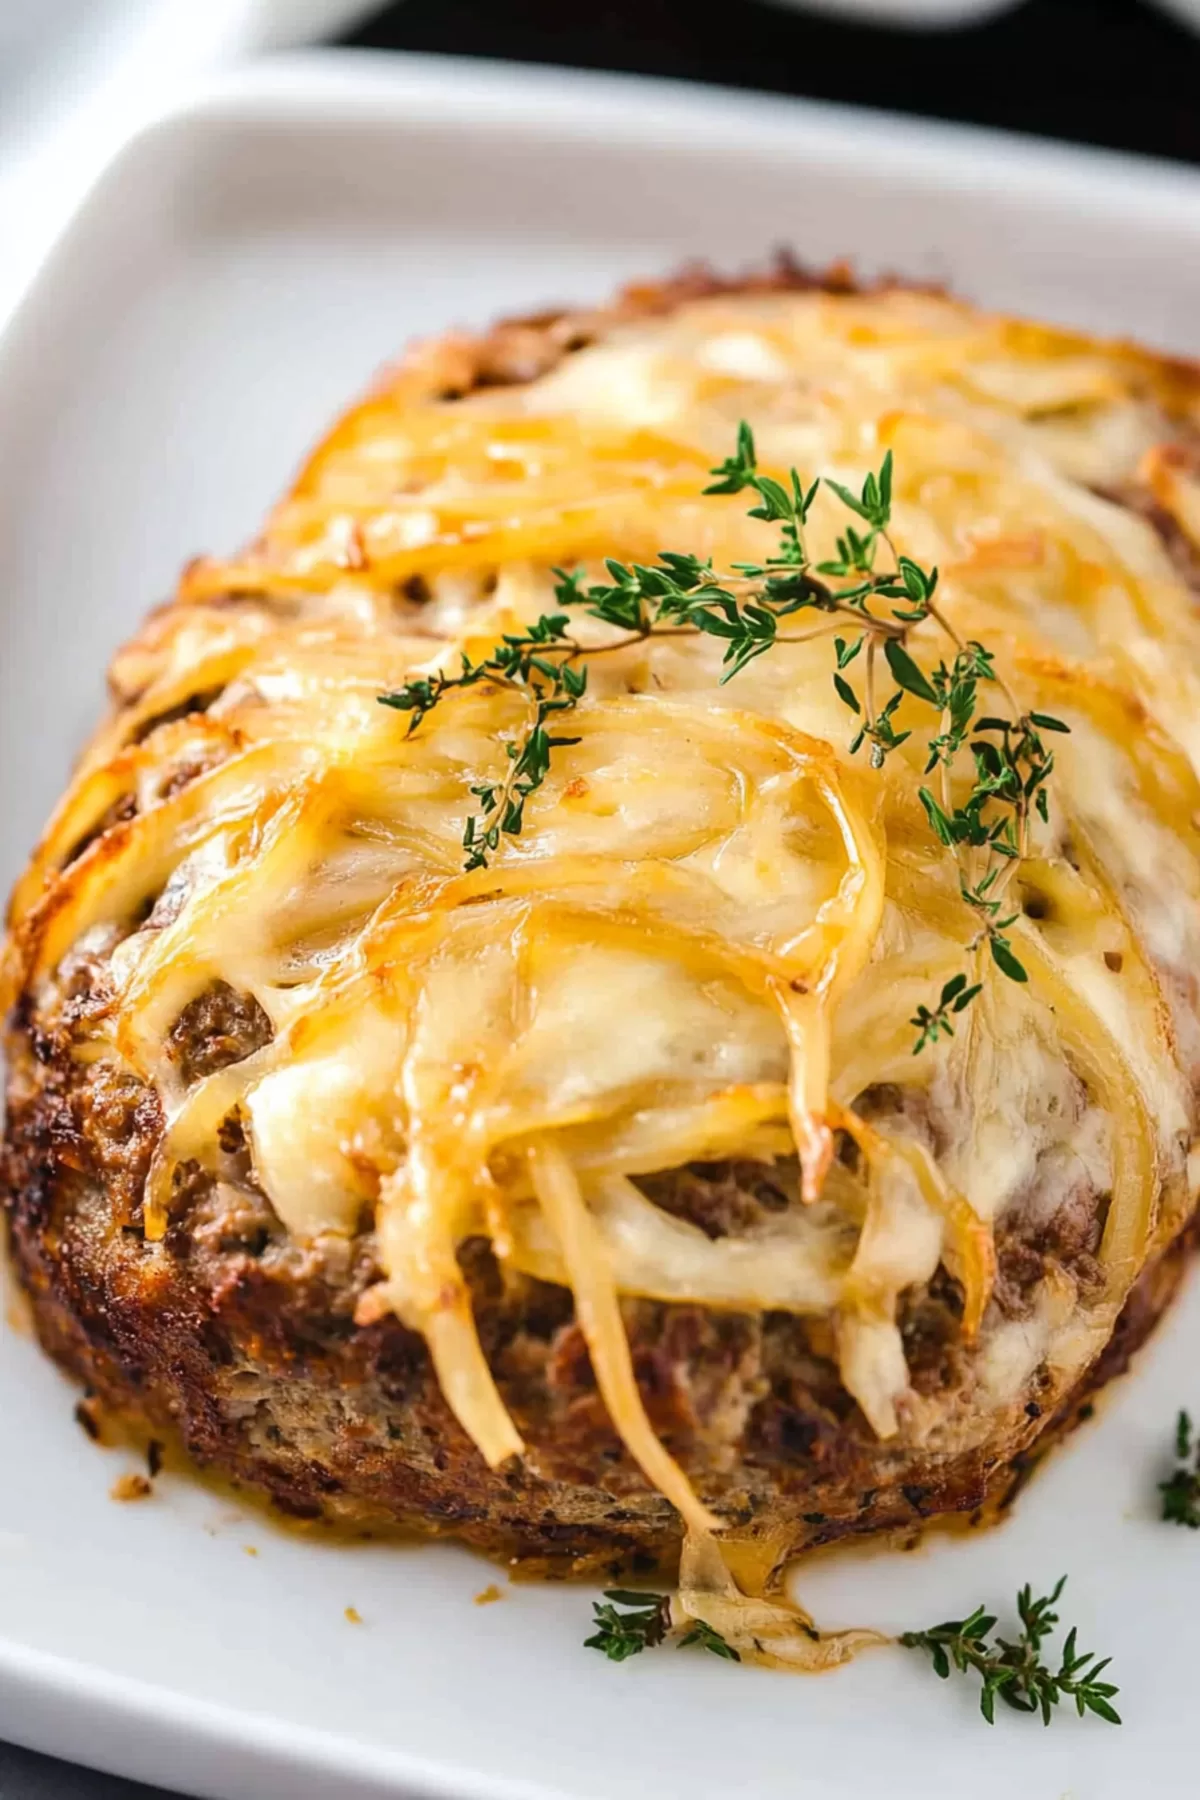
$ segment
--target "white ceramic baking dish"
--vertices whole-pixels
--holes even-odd
[[[0,861],[6,883],[29,846],[100,703],[106,656],[196,549],[235,544],[255,523],[321,425],[407,337],[517,307],[602,296],[621,278],[704,252],[731,268],[783,241],[812,262],[854,252],[862,266],[945,278],[980,299],[1200,353],[1200,183],[1151,165],[759,97],[445,62],[324,55],[249,70],[201,91],[124,148],[62,237],[0,346]],[[768,1800],[1057,1800],[1194,1795],[1193,1672],[1200,1653],[1200,1542],[1152,1518],[1175,1408],[1199,1401],[1200,1296],[1192,1294],[1100,1409],[1102,1416],[1056,1456],[1001,1532],[827,1562],[804,1576],[807,1601],[827,1623],[921,1624],[1070,1571],[1067,1599],[1084,1643],[1113,1650],[1127,1724],[1118,1730],[1065,1717],[1052,1732],[1008,1714],[988,1733],[969,1690],[938,1684],[916,1657],[881,1651],[835,1677],[800,1681],[672,1653],[613,1667],[583,1647],[591,1596],[569,1588],[507,1587],[500,1605],[471,1603],[496,1572],[452,1547],[348,1547],[286,1533],[197,1483],[171,1476],[140,1506],[113,1505],[107,1491],[129,1458],[93,1447],[72,1421],[73,1394],[16,1324],[0,1332],[0,1736],[220,1800],[357,1800],[399,1794],[478,1800],[599,1800],[619,1793]]]

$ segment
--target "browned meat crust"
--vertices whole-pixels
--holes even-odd
[[[485,1244],[468,1244],[463,1257],[486,1355],[530,1452],[524,1464],[490,1472],[445,1405],[422,1340],[390,1316],[362,1329],[353,1324],[356,1301],[378,1275],[370,1233],[315,1251],[291,1242],[248,1178],[235,1199],[198,1170],[186,1171],[166,1241],[148,1244],[140,1227],[141,1188],[163,1121],[155,1094],[101,1064],[83,1068],[70,1058],[70,1025],[104,990],[103,956],[81,957],[41,1015],[27,996],[11,1025],[8,1130],[1,1176],[13,1257],[46,1349],[105,1403],[135,1412],[154,1429],[177,1432],[194,1459],[268,1495],[289,1513],[362,1525],[398,1524],[453,1533],[495,1553],[547,1559],[573,1569],[659,1564],[678,1548],[679,1518],[629,1461],[599,1399],[568,1291],[525,1278],[505,1280]],[[741,1531],[770,1533],[782,1553],[999,1501],[1023,1475],[1033,1449],[1077,1413],[1084,1389],[1055,1411],[1039,1403],[1036,1374],[1022,1420],[996,1447],[945,1458],[880,1445],[839,1382],[826,1327],[781,1314],[747,1315],[630,1301],[624,1306],[640,1384],[654,1425],[708,1499]],[[735,286],[694,270],[665,286],[632,290],[607,315],[553,315],[508,323],[480,340],[444,340],[420,353],[444,393],[533,378],[613,321]],[[779,1206],[787,1170],[704,1164],[654,1181],[654,1199],[718,1237]],[[187,1008],[171,1038],[188,1079],[246,1055],[269,1037],[269,1023],[254,1002],[218,986]],[[1051,1260],[1086,1281],[1094,1208],[1083,1230],[1065,1213],[1024,1232],[1018,1216],[1000,1246],[1000,1278],[993,1304],[1014,1315]],[[903,1337],[915,1388],[928,1393],[957,1384],[962,1295],[942,1272],[907,1301]],[[1116,1374],[1171,1300],[1185,1259],[1181,1239],[1143,1273],[1108,1348],[1086,1378],[1088,1391]],[[809,287],[815,280],[784,259],[754,287]],[[822,279],[835,292],[851,285],[841,269]],[[225,1150],[237,1155],[238,1122],[229,1120]]]
[[[193,1458],[265,1493],[290,1514],[368,1526],[395,1523],[457,1534],[496,1554],[543,1558],[577,1569],[662,1563],[678,1548],[678,1518],[629,1462],[599,1400],[568,1291],[527,1279],[505,1285],[486,1245],[470,1244],[464,1256],[487,1355],[531,1452],[525,1466],[490,1472],[446,1408],[421,1339],[389,1317],[363,1330],[352,1324],[356,1299],[377,1275],[370,1236],[317,1253],[292,1244],[265,1203],[228,1202],[208,1176],[192,1175],[165,1243],[147,1244],[139,1227],[141,1184],[162,1123],[155,1097],[100,1065],[88,1072],[69,1060],[63,1040],[18,1020],[11,1038],[10,1122],[4,1172],[13,1256],[45,1348],[103,1401],[179,1435]],[[1024,1471],[1027,1451],[1049,1428],[1036,1398],[1027,1403],[1025,1425],[1000,1453],[926,1459],[882,1447],[840,1385],[831,1352],[816,1326],[779,1313],[760,1317],[635,1301],[625,1305],[639,1378],[654,1423],[691,1473],[743,1532],[769,1531],[792,1550],[995,1503]],[[719,1234],[778,1204],[782,1174],[751,1165],[698,1165],[658,1184],[660,1200]],[[942,1274],[908,1302],[905,1339],[916,1386],[954,1383],[960,1303],[956,1285]],[[1171,1300],[1184,1259],[1180,1243],[1145,1272],[1087,1388],[1116,1374]],[[187,1054],[212,1059],[247,1020],[239,997],[216,990],[192,1012]],[[1025,1281],[1037,1279],[1052,1248],[1025,1244]],[[1010,1272],[1008,1306],[1019,1305],[1019,1276]]]
[[[831,293],[863,291],[847,264],[837,262],[819,273],[807,268],[783,249],[765,270],[731,278],[723,277],[703,263],[691,263],[663,282],[629,284],[612,304],[594,311],[552,310],[500,321],[486,334],[448,334],[415,346],[405,358],[405,367],[419,367],[442,398],[458,398],[477,388],[513,385],[535,380],[557,365],[567,354],[587,346],[619,323],[664,314],[691,301],[727,294],[818,290]],[[875,284],[880,289],[901,284],[887,276]]]

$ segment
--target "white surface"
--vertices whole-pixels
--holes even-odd
[[[194,549],[232,544],[251,529],[318,429],[407,336],[519,306],[601,296],[619,279],[707,249],[733,267],[785,234],[810,261],[859,247],[863,263],[940,276],[989,301],[1200,351],[1200,185],[1182,173],[823,108],[545,72],[321,56],[233,76],[132,144],[99,184],[0,346],[0,863],[6,881],[29,845],[100,702],[103,661]],[[567,1588],[513,1588],[497,1606],[471,1605],[494,1571],[454,1548],[343,1548],[286,1535],[178,1478],[141,1506],[111,1505],[106,1492],[125,1460],[92,1447],[71,1420],[72,1392],[21,1334],[0,1330],[0,1413],[5,1427],[0,1506],[0,1735],[128,1774],[228,1800],[362,1800],[405,1792],[479,1800],[654,1793],[664,1800],[1013,1800],[1170,1800],[1195,1793],[1194,1670],[1200,1654],[1200,1539],[1152,1521],[1154,1490],[1178,1405],[1200,1406],[1200,1290],[1195,1289],[1094,1424],[1052,1462],[1003,1531],[902,1556],[833,1561],[807,1574],[803,1591],[823,1622],[916,1626],[1070,1571],[1066,1609],[1085,1645],[1114,1650],[1124,1728],[1063,1718],[1051,1732],[1007,1713],[989,1734],[968,1685],[940,1685],[913,1655],[888,1650],[817,1682],[774,1676],[671,1650],[615,1668],[583,1648],[590,1596]]]
[[[18,297],[28,277],[94,173],[142,120],[153,115],[180,82],[262,50],[298,44],[348,26],[378,7],[380,0],[0,0],[0,240],[5,245],[0,267],[0,319]]]

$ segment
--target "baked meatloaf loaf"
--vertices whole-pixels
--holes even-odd
[[[180,1434],[193,1457],[303,1515],[449,1531],[496,1552],[593,1564],[672,1555],[686,1528],[761,1538],[775,1553],[985,1502],[1168,1302],[1191,1211],[1200,971],[1200,372],[1135,349],[990,315],[931,292],[810,279],[791,267],[730,284],[700,274],[627,292],[605,311],[545,315],[420,345],[334,428],[243,556],[198,562],[111,667],[112,707],[13,896],[5,969],[9,1072],[4,1188],[12,1256],[48,1352],[103,1399]]]

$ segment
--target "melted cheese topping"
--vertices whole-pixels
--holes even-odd
[[[258,1184],[297,1239],[356,1232],[373,1214],[385,1277],[359,1308],[363,1320],[391,1311],[426,1337],[449,1404],[492,1464],[522,1449],[480,1347],[456,1251],[467,1236],[486,1234],[503,1264],[572,1288],[601,1391],[633,1457],[700,1535],[715,1522],[648,1425],[618,1307],[621,1294],[827,1318],[846,1386],[879,1436],[977,1443],[1015,1406],[1039,1367],[1065,1387],[1104,1340],[1140,1267],[1188,1207],[1200,932],[1200,626],[1168,543],[1200,545],[1196,375],[1137,353],[982,315],[947,300],[897,291],[864,297],[744,293],[623,320],[528,385],[439,398],[461,344],[417,355],[335,429],[244,558],[192,566],[176,603],[116,660],[117,714],[95,741],[14,899],[7,983],[49,994],[64,956],[113,937],[111,1006],[76,1034],[80,1056],[114,1058],[159,1090],[169,1122],[147,1185],[147,1232],[164,1231],[182,1158],[220,1168],[220,1123],[240,1112]],[[1017,694],[1066,718],[1048,826],[1013,883],[1027,910],[1014,929],[1029,984],[1004,983],[979,956],[953,861],[930,836],[920,806],[921,732],[876,776],[850,760],[826,642],[782,645],[721,688],[718,644],[705,637],[648,642],[596,660],[567,745],[488,869],[463,874],[461,836],[477,784],[496,780],[525,715],[513,693],[476,688],[444,702],[414,735],[376,696],[414,674],[453,666],[552,606],[553,566],[689,549],[725,565],[762,556],[772,536],[738,501],[699,495],[742,417],[753,425],[763,467],[854,482],[894,451],[898,548],[940,569],[943,606],[958,630],[993,647]],[[803,1173],[794,1203],[765,1227],[716,1242],[650,1203],[636,1177],[698,1160],[796,1151]],[[1098,1278],[1083,1289],[1057,1267],[1016,1322],[989,1307],[997,1230],[1015,1208],[1049,1219],[1075,1195],[1103,1222]],[[979,1340],[970,1388],[943,1411],[911,1391],[897,1307],[942,1264],[963,1284],[965,1338]],[[184,1082],[170,1034],[185,1007],[219,980],[255,998],[274,1028],[267,1047],[203,1080]],[[911,1015],[959,967],[974,967],[985,990],[951,1038],[913,1058]],[[816,555],[830,548],[841,513],[824,491],[812,516]],[[910,636],[918,661],[941,654],[931,627]],[[1140,492],[1169,532],[1117,502]],[[829,1167],[836,1130],[858,1150]]]

